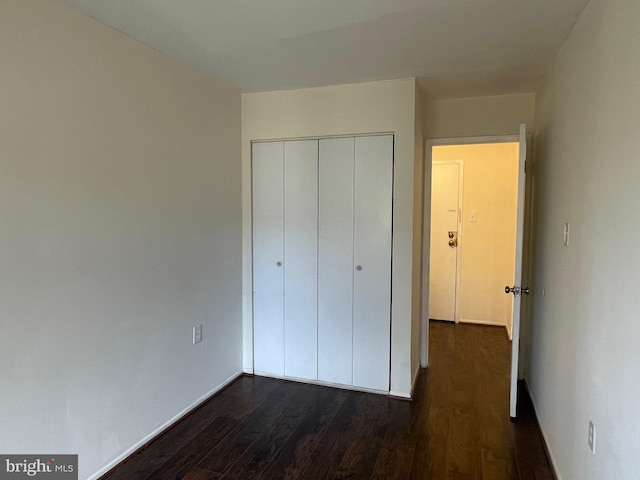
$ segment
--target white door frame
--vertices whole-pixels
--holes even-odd
[[[458,288],[460,282],[461,268],[461,253],[460,246],[463,235],[462,229],[463,225],[461,213],[463,206],[464,160],[460,159],[456,160],[432,160],[432,167],[434,163],[439,165],[448,164],[456,164],[459,166],[458,185],[458,202],[457,225],[457,237],[458,245],[456,248],[455,284],[456,287],[454,295],[454,323],[460,323],[460,314]],[[429,277],[427,275],[426,280],[429,282]],[[429,316],[427,311],[427,320]],[[423,282],[426,281],[423,277]]]
[[[424,174],[423,181],[425,193],[423,197],[423,215],[430,215],[431,208],[430,187],[431,170],[433,162],[432,151],[434,146],[484,144],[503,143],[519,143],[519,135],[513,135],[458,137],[441,138],[425,140],[424,166],[423,170]],[[428,367],[429,321],[429,271],[430,255],[423,254],[422,283],[422,305],[420,329],[420,361],[422,369]],[[423,220],[423,252],[430,252],[430,221]]]

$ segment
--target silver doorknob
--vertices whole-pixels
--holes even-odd
[[[505,289],[505,293],[507,294],[512,293],[516,296],[521,294],[529,295],[530,293],[530,288],[528,287],[518,287],[516,286],[512,287],[506,286]]]
[[[360,271],[364,268],[360,265],[357,265],[356,268],[357,271]]]
[[[280,261],[279,260],[276,264],[278,267],[282,266],[282,262]]]
[[[521,291],[520,287],[515,286],[511,287],[507,286],[505,288],[505,292],[506,294],[513,293],[515,297],[521,293]]]

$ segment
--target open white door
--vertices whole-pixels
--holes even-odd
[[[526,142],[526,124],[521,124],[519,135],[519,154],[517,220],[516,229],[515,264],[514,281],[514,285],[505,287],[505,293],[512,293],[514,296],[513,307],[512,348],[510,386],[510,417],[516,418],[518,371],[520,332],[520,322],[522,298],[523,293],[529,295],[529,287],[521,286],[523,266],[523,251],[525,208],[525,195],[526,179],[525,167],[527,147]]]

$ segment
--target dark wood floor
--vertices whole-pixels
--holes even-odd
[[[553,478],[526,391],[521,397],[517,422],[511,422],[508,409],[510,345],[502,328],[430,322],[430,368],[420,373],[413,402],[383,396],[251,376],[242,377],[173,427],[146,448],[138,452],[102,478],[111,480],[160,479],[206,480],[221,479],[398,479],[549,480]]]

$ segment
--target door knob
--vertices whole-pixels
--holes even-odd
[[[520,295],[521,291],[520,287],[515,286],[511,287],[507,286],[505,288],[505,292],[506,294],[513,293],[515,297],[516,296]]]
[[[455,235],[455,232],[453,231],[449,231],[448,234],[448,238],[453,239]]]
[[[455,248],[457,246],[457,242],[454,240],[449,240],[448,244],[451,248]]]
[[[530,293],[530,288],[528,287],[515,287],[517,286],[512,287],[506,286],[505,288],[505,292],[506,294],[513,293],[515,297],[516,296],[521,294],[529,295]]]
[[[279,260],[276,264],[278,267],[282,266],[282,262],[280,261]]]
[[[360,265],[357,265],[356,268],[357,271],[360,271],[364,268]]]

